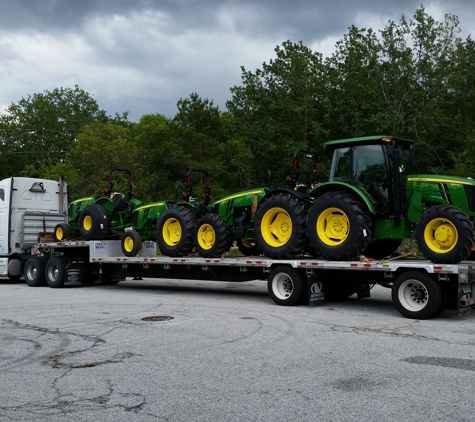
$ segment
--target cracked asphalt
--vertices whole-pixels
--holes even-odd
[[[271,301],[263,281],[236,283],[128,279],[115,286],[68,286],[62,289],[30,288],[23,282],[0,281],[0,421],[368,421],[389,421],[440,420],[473,421],[473,392],[475,364],[475,314],[458,318],[455,310],[446,310],[438,318],[423,321],[404,319],[392,306],[389,289],[375,286],[371,298],[359,300],[355,297],[317,307],[279,307]]]

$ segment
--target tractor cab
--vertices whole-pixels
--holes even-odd
[[[326,142],[325,151],[333,151],[333,156],[329,181],[352,185],[363,193],[368,198],[377,214],[393,214],[395,200],[405,200],[405,193],[401,189],[406,185],[407,175],[415,173],[415,163],[411,154],[412,142],[389,137],[374,136]]]

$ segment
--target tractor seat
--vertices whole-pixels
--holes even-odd
[[[120,193],[115,193],[113,194],[112,195],[112,199],[115,203],[115,204],[117,211],[121,211],[125,210],[128,206],[127,202],[124,199],[125,195]]]

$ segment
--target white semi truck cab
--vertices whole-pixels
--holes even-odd
[[[21,255],[30,253],[31,247],[38,243],[38,233],[53,233],[54,227],[60,223],[67,223],[68,190],[67,185],[63,179],[56,181],[36,178],[16,177],[0,180],[0,276],[8,276],[12,281],[21,278]]]

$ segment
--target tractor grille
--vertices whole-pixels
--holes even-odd
[[[475,186],[470,186],[464,185],[465,192],[470,212],[475,212]]]

